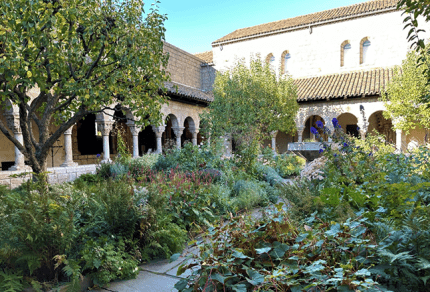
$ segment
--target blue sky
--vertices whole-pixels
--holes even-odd
[[[329,1],[313,0],[219,0],[212,1],[198,0],[160,0],[160,12],[167,15],[169,19],[165,22],[166,32],[166,41],[191,53],[196,53],[211,50],[211,42],[237,29],[297,16],[358,3],[365,2],[365,0],[333,0]],[[149,5],[153,1],[148,1],[145,6],[149,9]]]

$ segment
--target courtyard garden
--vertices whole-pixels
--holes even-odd
[[[291,154],[275,156],[270,148],[263,149],[253,165],[245,167],[240,157],[224,158],[221,146],[194,146],[190,142],[182,149],[169,151],[163,155],[151,154],[133,160],[125,150],[113,162],[99,165],[97,174],[85,174],[73,182],[47,186],[41,178],[37,182],[29,181],[15,190],[0,189],[0,218],[1,222],[0,237],[0,291],[21,291],[30,285],[37,291],[45,291],[66,282],[70,291],[79,291],[79,283],[83,275],[89,277],[95,285],[101,286],[113,280],[134,278],[139,272],[138,265],[153,259],[168,258],[184,249],[187,242],[228,218],[260,206],[267,206],[276,202],[280,198],[284,179],[299,174],[304,165],[304,159]]]
[[[345,135],[334,118],[333,145],[325,144],[321,151],[323,156],[307,165],[300,176],[295,179],[293,184],[281,186],[278,194],[285,201],[278,204],[263,219],[253,219],[239,215],[225,224],[215,225],[209,229],[202,241],[196,242],[201,254],[179,268],[178,275],[188,269],[192,271],[191,275],[177,283],[176,288],[180,291],[430,291],[430,176],[429,167],[430,151],[428,147],[422,147],[410,153],[403,154],[395,153],[395,148],[385,143],[383,138],[374,135],[362,140]],[[322,131],[328,132],[321,123]]]

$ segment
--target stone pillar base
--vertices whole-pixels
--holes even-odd
[[[105,163],[111,163],[112,161],[110,158],[108,159],[104,159],[100,161],[100,164]]]
[[[64,162],[64,163],[59,166],[62,167],[73,167],[78,166],[78,163],[74,162]]]
[[[27,165],[21,166],[14,165],[7,170],[9,171],[32,171],[32,168],[31,167]]]

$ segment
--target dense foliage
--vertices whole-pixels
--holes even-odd
[[[227,139],[233,139],[243,161],[251,166],[255,162],[250,159],[254,157],[263,138],[268,136],[271,131],[278,130],[292,134],[296,129],[294,119],[298,110],[297,97],[297,90],[291,77],[284,75],[278,77],[268,64],[263,64],[259,58],[251,58],[249,67],[242,61],[237,62],[233,68],[224,72],[218,72],[214,84],[214,100],[210,105],[209,110],[205,116],[212,137],[226,136]]]
[[[139,271],[138,264],[156,258],[167,258],[183,249],[187,240],[199,232],[217,224],[225,215],[234,214],[260,206],[265,206],[278,200],[283,180],[274,168],[264,164],[267,160],[257,162],[254,172],[247,172],[232,159],[222,159],[221,153],[206,146],[194,146],[190,142],[180,150],[175,149],[164,155],[148,155],[132,160],[125,150],[114,162],[100,165],[96,174],[85,174],[74,182],[47,187],[44,180],[31,181],[12,191],[0,189],[0,273],[0,291],[20,291],[27,285],[44,290],[68,280],[70,291],[77,291],[81,275],[89,276],[95,284],[100,286],[113,280],[135,277]]]
[[[411,130],[417,128],[427,128],[430,123],[430,111],[427,103],[422,102],[422,97],[429,92],[430,86],[427,82],[426,76],[422,74],[422,70],[428,66],[424,63],[421,67],[417,67],[418,54],[414,51],[408,53],[407,58],[402,63],[401,71],[399,68],[395,69],[392,81],[387,85],[386,94],[382,96],[387,111],[383,111],[385,118],[392,118],[396,120],[395,128],[402,130],[407,133]]]
[[[168,55],[163,54],[164,27],[163,23],[166,17],[158,13],[157,6],[153,6],[145,12],[143,0],[49,0],[39,1],[17,0],[1,0],[0,5],[0,87],[0,103],[14,106],[19,112],[19,123],[23,136],[23,143],[17,140],[1,120],[0,130],[25,156],[33,170],[38,173],[46,170],[46,159],[50,148],[61,136],[67,130],[88,114],[108,110],[110,105],[120,103],[140,118],[138,123],[149,124],[147,117],[151,116],[152,124],[161,121],[160,106],[166,99],[159,95],[159,90],[164,88],[163,82],[169,79],[164,69],[167,65]],[[55,129],[51,128],[53,123],[59,125]]]
[[[331,134],[336,144],[326,144],[322,150],[325,162],[316,177],[308,176],[297,179],[295,184],[282,186],[281,195],[285,197],[288,208],[285,212],[279,204],[274,215],[254,221],[239,217],[227,224],[213,228],[199,245],[201,253],[196,261],[179,269],[179,274],[188,269],[194,269],[191,276],[177,284],[179,291],[202,291],[206,288],[230,291],[329,291],[429,291],[430,265],[430,170],[430,149],[424,146],[412,153],[398,154],[388,151],[391,147],[376,137],[370,137],[363,141],[344,135],[334,119],[335,132]],[[324,132],[330,132],[325,127]]]

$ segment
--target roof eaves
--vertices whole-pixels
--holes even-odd
[[[250,39],[262,37],[280,33],[292,31],[302,29],[306,29],[312,26],[322,25],[351,19],[366,16],[368,16],[385,13],[397,10],[397,7],[388,7],[388,8],[366,12],[342,17],[336,17],[328,20],[311,22],[301,25],[269,31],[261,33],[251,34],[247,36],[240,37],[223,40],[220,39],[211,43],[212,47],[216,47],[225,44],[242,41]]]

